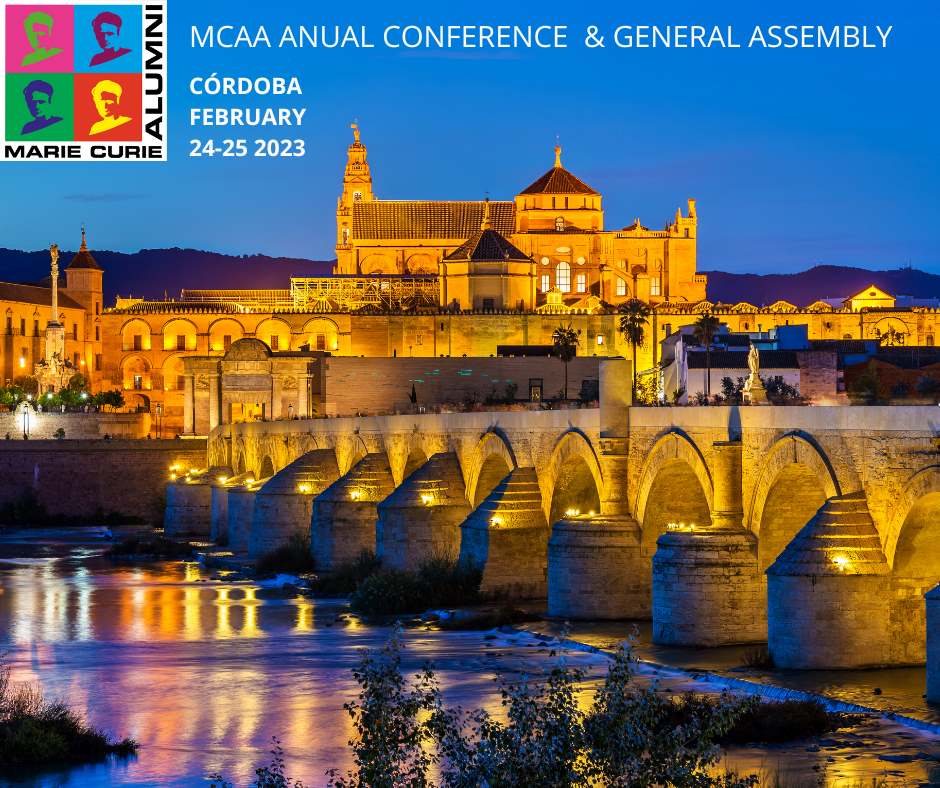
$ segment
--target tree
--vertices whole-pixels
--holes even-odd
[[[565,377],[564,382],[564,399],[568,400],[568,364],[576,355],[580,342],[578,333],[570,324],[566,327],[560,326],[554,330],[552,337],[553,345],[555,353],[564,364]]]
[[[707,399],[710,395],[710,380],[711,362],[710,351],[712,342],[720,326],[720,322],[718,318],[709,312],[704,312],[694,324],[694,330],[696,338],[705,346],[706,362],[705,395]]]
[[[637,367],[636,362],[637,348],[643,344],[645,336],[645,330],[651,314],[651,308],[640,300],[634,298],[620,306],[619,310],[621,314],[618,330],[630,344],[632,349],[632,374],[631,401],[636,400],[637,374]]]

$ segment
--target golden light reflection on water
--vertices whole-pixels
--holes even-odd
[[[103,784],[125,779],[142,784],[167,784],[169,777],[190,778],[174,784],[201,784],[201,776],[218,768],[239,784],[247,784],[254,766],[267,760],[271,735],[283,740],[289,772],[313,785],[322,784],[325,768],[348,766],[347,740],[353,736],[352,722],[341,705],[355,696],[357,688],[351,674],[360,646],[381,646],[388,632],[362,625],[355,619],[335,623],[323,604],[304,598],[282,598],[251,583],[224,584],[207,579],[196,565],[129,568],[53,563],[0,568],[0,650],[9,650],[15,679],[39,681],[49,697],[60,697],[88,712],[91,722],[117,735],[134,737],[144,743],[140,758],[110,773],[105,765],[88,781]],[[425,660],[435,661],[444,694],[452,704],[484,708],[498,716],[505,714],[492,678],[498,665],[544,671],[549,649],[486,645],[478,633],[433,634],[411,631],[406,636],[406,673],[411,676]],[[833,780],[868,781],[876,764],[870,757],[826,766],[827,753],[806,754],[801,747],[797,755],[807,770],[819,763]],[[754,769],[756,756],[749,751],[735,762]],[[593,692],[587,687],[578,694],[579,704],[589,704]],[[583,654],[570,657],[574,661],[595,659]]]

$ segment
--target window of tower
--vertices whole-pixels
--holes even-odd
[[[561,292],[568,293],[571,291],[571,273],[570,266],[567,262],[563,261],[556,266],[556,285]]]
[[[362,192],[360,191],[355,191],[353,194],[353,200],[354,202],[358,202],[362,201]]]

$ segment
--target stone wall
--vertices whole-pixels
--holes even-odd
[[[131,439],[145,438],[150,432],[151,418],[149,413],[64,413],[51,411],[37,412],[31,410],[26,418],[22,413],[0,412],[0,440],[8,435],[10,440],[23,440],[25,430],[31,439],[49,439],[54,437],[57,430],[61,428],[66,439],[93,439],[102,438],[107,435],[112,438]]]
[[[177,465],[186,468],[203,468],[206,458],[206,440],[57,440],[0,441],[0,477],[5,481],[0,487],[0,507],[15,503],[32,493],[50,515],[93,519],[97,512],[114,512],[156,523],[162,522],[164,494],[170,466]]]
[[[330,416],[400,412],[411,410],[410,394],[414,385],[418,405],[433,409],[446,404],[459,405],[470,399],[479,402],[492,395],[502,398],[509,384],[516,384],[516,399],[528,402],[530,379],[542,380],[542,399],[554,398],[564,389],[565,365],[555,357],[504,358],[500,357],[470,358],[367,358],[333,357],[323,359],[321,365],[319,413]],[[577,398],[584,380],[597,381],[601,358],[581,356],[568,364],[568,397]]]

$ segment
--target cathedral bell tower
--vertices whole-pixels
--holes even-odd
[[[344,173],[342,193],[338,200],[337,213],[337,259],[336,274],[356,274],[356,264],[351,247],[353,228],[353,213],[355,203],[374,200],[371,171],[367,159],[367,151],[360,139],[360,131],[357,123],[352,123],[351,127],[354,135],[354,141],[348,148],[346,165]]]

